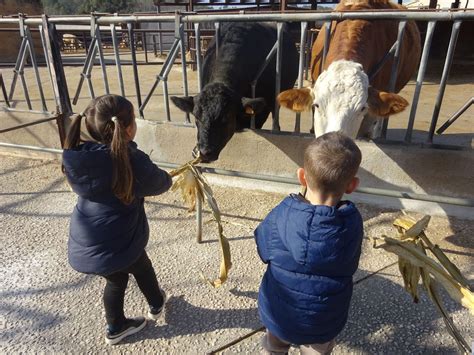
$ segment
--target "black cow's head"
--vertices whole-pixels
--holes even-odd
[[[262,98],[250,99],[242,97],[222,83],[212,83],[205,86],[199,95],[192,97],[171,97],[172,102],[180,109],[185,112],[191,113],[196,117],[197,135],[197,145],[203,162],[211,162],[217,160],[220,153],[232,136],[236,130],[243,128],[242,120],[244,120],[244,115],[252,113],[257,113],[265,108],[265,100]]]

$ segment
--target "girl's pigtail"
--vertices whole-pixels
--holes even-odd
[[[65,149],[71,149],[75,148],[80,144],[81,122],[84,116],[83,112],[79,114],[75,114],[71,116],[72,120],[71,124],[68,131],[65,141],[64,146]]]
[[[111,118],[114,125],[113,137],[110,145],[111,151],[111,155],[113,162],[113,174],[112,189],[115,195],[125,204],[129,204],[134,200],[133,189],[133,174],[130,162],[128,150],[128,142],[125,137],[125,131],[116,116]]]

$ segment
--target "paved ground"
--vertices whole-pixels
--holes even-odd
[[[161,284],[171,296],[163,319],[146,327],[144,331],[129,338],[129,342],[110,348],[104,344],[104,321],[101,299],[104,282],[99,278],[76,273],[67,264],[68,219],[76,198],[68,189],[57,162],[25,159],[0,156],[0,293],[0,353],[38,352],[45,353],[95,353],[107,351],[114,353],[149,353],[200,354],[212,351],[260,327],[256,306],[257,289],[265,266],[259,261],[252,236],[253,229],[283,195],[214,186],[215,194],[224,216],[226,234],[230,241],[233,265],[228,282],[221,289],[213,289],[202,282],[199,275],[201,271],[212,277],[217,274],[218,253],[215,226],[205,225],[203,244],[196,245],[194,217],[186,212],[178,194],[170,192],[147,201],[146,207],[150,222],[151,236],[147,250],[154,264]],[[413,304],[403,289],[395,257],[383,251],[373,249],[367,237],[394,233],[391,223],[399,212],[359,205],[365,224],[366,236],[359,270],[356,275],[353,301],[348,324],[340,336],[334,353],[445,354],[458,352],[455,343],[448,334],[441,319],[423,292],[420,304]],[[470,280],[474,279],[474,223],[454,219],[432,218],[427,235],[442,247]],[[471,315],[445,296],[447,307],[456,324],[469,343],[474,339]],[[126,312],[129,316],[144,314],[146,303],[132,280],[126,295]],[[258,353],[258,341],[262,333],[258,333],[227,349],[225,353]]]
[[[474,91],[474,66],[468,63],[454,61],[446,89],[437,127],[441,125],[469,99]],[[438,92],[443,63],[430,61],[422,89],[414,127],[413,142],[425,142],[430,125],[435,101]],[[472,129],[474,107],[470,107],[443,135],[435,137],[435,143],[446,144],[468,147],[474,147],[474,135]],[[160,71],[163,58],[156,58],[150,53],[150,65],[139,65],[138,72],[142,101],[148,93]],[[145,119],[161,121],[166,120],[162,86],[160,83],[145,109]],[[130,55],[122,52],[121,57],[125,94],[137,108],[136,91],[133,76],[132,65],[125,65],[130,62]],[[390,118],[388,138],[403,141],[410,111],[410,106],[405,111]],[[169,95],[183,96],[182,66],[178,63],[173,66],[169,76]],[[28,67],[24,72],[34,110],[41,110],[41,104],[33,70]],[[0,128],[6,128],[32,119],[31,115],[25,115],[2,112],[3,101],[0,102]],[[75,95],[81,75],[82,67],[76,66],[65,66],[65,72],[71,100]],[[106,57],[108,80],[111,93],[120,94],[116,68],[113,56],[109,54]],[[46,68],[40,68],[40,74],[49,111],[54,110],[55,106],[49,75]],[[105,94],[104,83],[99,63],[93,68],[91,78],[96,96]],[[295,114],[283,108],[280,113],[282,131],[294,131]],[[72,109],[77,113],[85,108],[90,99],[88,88],[84,81],[78,102]],[[20,81],[18,80],[14,97],[14,103],[17,108],[26,109],[26,104]],[[189,93],[193,95],[197,93],[197,74],[189,68],[187,69]],[[411,80],[400,94],[411,103],[417,81]],[[170,102],[171,121],[184,123],[185,115]],[[309,132],[312,120],[311,114],[307,112],[301,115],[301,132]],[[13,68],[2,68],[3,77],[9,91],[13,75]],[[78,54],[67,54],[64,59],[66,63],[72,60],[80,62],[85,60]],[[137,56],[138,61],[144,62],[144,55],[140,52]],[[268,119],[264,128],[271,129],[271,119]]]

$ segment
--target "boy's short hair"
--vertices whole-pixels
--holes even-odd
[[[315,139],[306,149],[304,155],[304,163],[305,175],[308,186],[312,189],[316,189],[326,194],[329,193],[343,194],[351,180],[355,177],[361,162],[362,155],[360,150],[353,140],[339,132],[329,132]]]

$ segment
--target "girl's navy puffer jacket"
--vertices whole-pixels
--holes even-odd
[[[68,251],[69,263],[76,270],[80,272],[107,275],[125,268],[129,266],[141,256],[148,241],[149,233],[148,223],[144,208],[144,197],[163,193],[170,188],[172,181],[168,173],[158,168],[150,159],[148,155],[138,149],[135,142],[129,142],[129,154],[134,177],[133,186],[135,197],[134,201],[128,205],[123,204],[112,192],[112,161],[108,145],[87,142],[74,149],[63,150],[63,167],[68,181],[74,192],[79,195],[78,200],[71,217]]]
[[[353,285],[352,277],[357,269],[360,255],[363,232],[363,223],[359,212],[353,203],[345,201],[334,207],[312,205],[297,195],[290,195],[277,206],[256,229],[255,234],[258,252],[261,258],[268,266],[260,287],[258,302],[260,318],[267,329],[276,336],[293,344],[303,344],[324,343],[333,339],[341,332],[347,320]]]

